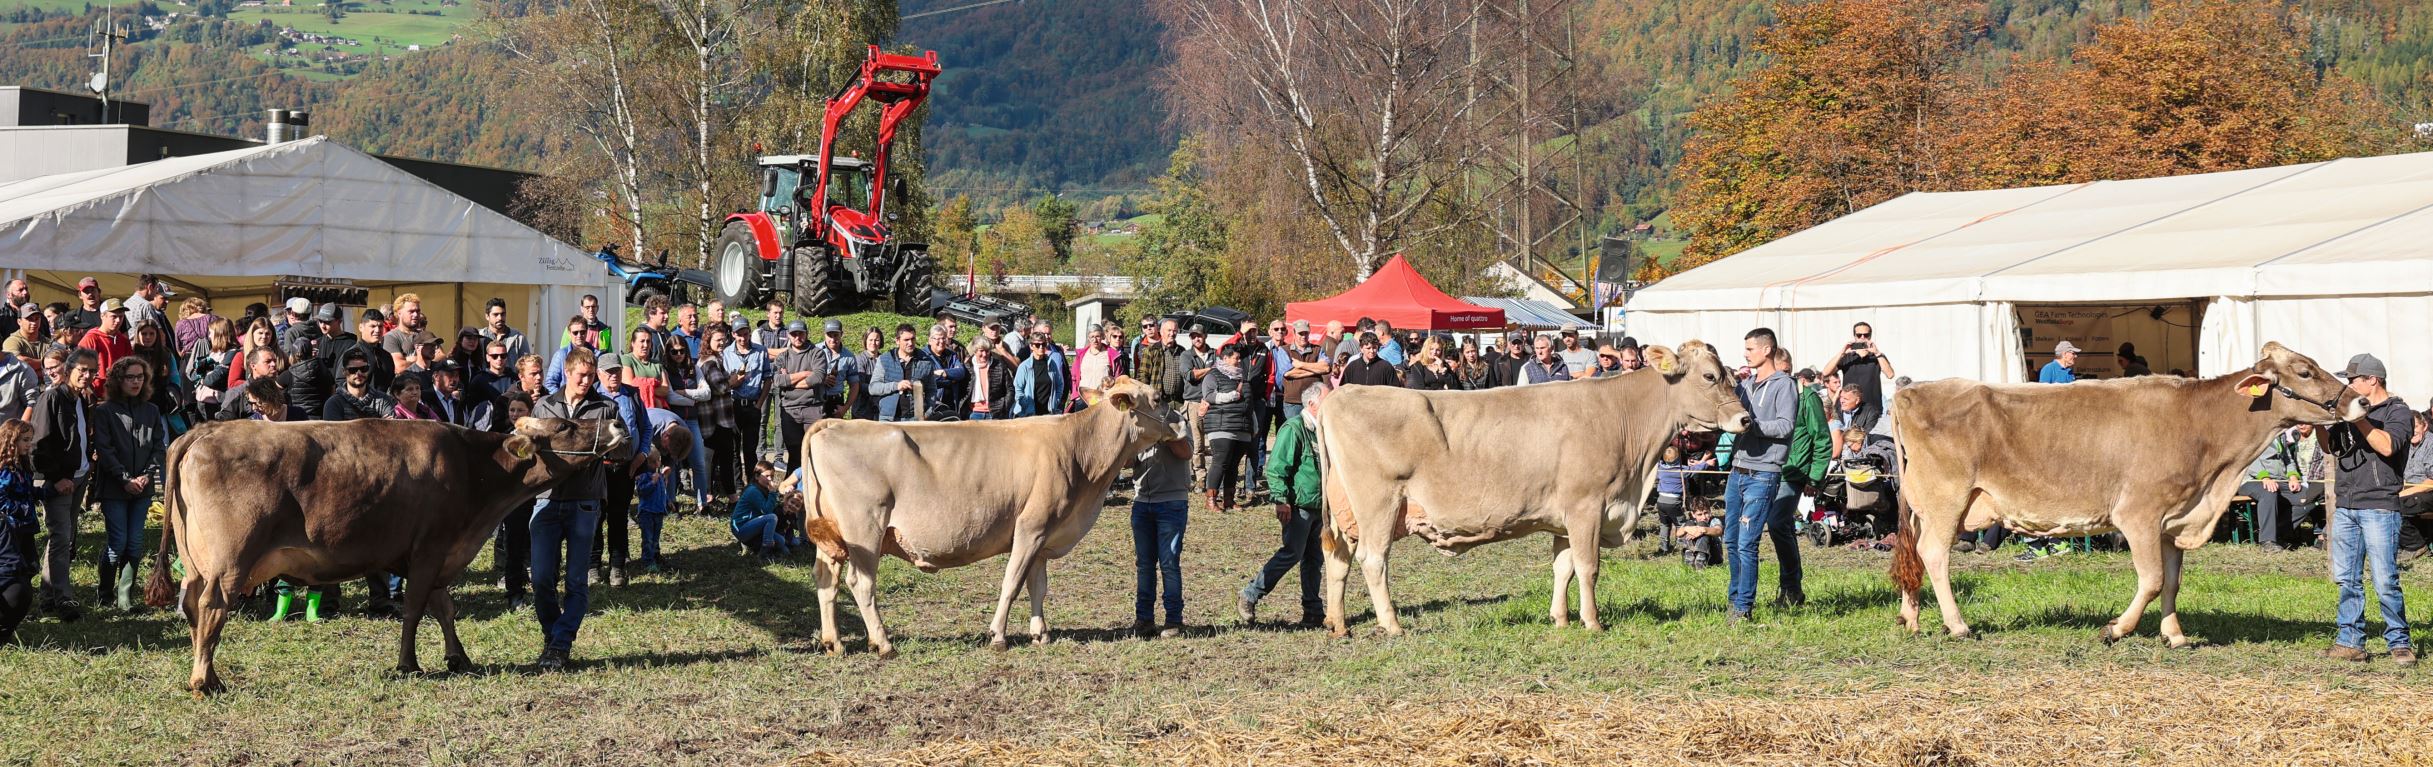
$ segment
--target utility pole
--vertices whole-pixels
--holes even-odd
[[[104,124],[111,123],[109,89],[111,85],[109,73],[111,57],[115,42],[125,36],[115,27],[114,14],[114,4],[105,14],[105,18],[97,26],[102,50],[98,53],[88,53],[88,58],[100,58],[100,67],[89,83],[89,88],[98,94],[102,103],[101,119]]]

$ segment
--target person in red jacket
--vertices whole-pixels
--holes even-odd
[[[80,348],[92,351],[97,356],[99,370],[110,370],[117,360],[132,355],[132,345],[129,339],[127,309],[119,299],[110,299],[102,302],[100,310],[100,328],[86,334],[77,342]],[[99,398],[103,393],[103,379],[97,376],[93,383],[93,395]]]

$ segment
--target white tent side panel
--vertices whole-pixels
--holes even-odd
[[[1640,343],[1676,346],[1695,338],[1716,347],[1727,368],[1744,364],[1743,337],[1753,328],[1770,327],[1793,358],[1793,368],[1821,368],[1838,357],[1856,322],[1868,322],[1876,329],[1876,339],[1897,374],[1919,381],[1956,377],[2005,382],[2022,381],[2015,316],[2008,304],[1939,304],[1935,305],[1783,311],[1633,311],[1629,315],[1629,331]]]
[[[2433,354],[2426,349],[2426,324],[2433,315],[2433,295],[2416,294],[2261,299],[2255,302],[2258,330],[2262,340],[2277,341],[2335,371],[2343,367],[2352,355],[2369,352],[2385,363],[2390,372],[2389,387],[2416,409],[2433,406]],[[2231,369],[2252,365],[2261,342],[2243,352],[2226,350],[2230,357],[2248,357]]]

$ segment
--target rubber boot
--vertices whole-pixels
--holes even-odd
[[[97,588],[95,605],[110,604],[113,598],[113,594],[116,590],[119,570],[107,561],[106,556],[97,562]]]
[[[267,620],[271,622],[278,622],[287,620],[294,605],[294,595],[292,587],[282,581],[276,587],[276,597],[274,609]]]
[[[131,560],[120,564],[117,575],[115,595],[118,607],[122,612],[135,612],[141,604],[136,598],[139,581],[139,562]]]
[[[317,623],[323,620],[321,610],[323,599],[323,593],[317,589],[307,589],[305,599],[305,621],[313,623]]]

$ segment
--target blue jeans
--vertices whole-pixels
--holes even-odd
[[[1324,613],[1319,591],[1323,565],[1319,533],[1319,509],[1292,507],[1290,518],[1282,524],[1283,539],[1280,547],[1254,576],[1241,593],[1243,598],[1255,603],[1279,586],[1283,577],[1297,565],[1301,568],[1300,583],[1303,618],[1316,618]]]
[[[698,420],[686,417],[685,421],[692,436],[692,449],[689,457],[689,461],[693,476],[693,487],[698,509],[707,508],[709,499],[709,487],[708,452]]]
[[[1170,625],[1181,625],[1183,612],[1182,588],[1179,555],[1187,523],[1187,500],[1167,502],[1135,502],[1132,506],[1131,521],[1135,547],[1136,587],[1135,622],[1148,623],[1154,619],[1153,607],[1161,575],[1163,580],[1163,605]]]
[[[1730,474],[1727,483],[1723,541],[1729,573],[1728,597],[1731,611],[1745,614],[1753,610],[1758,576],[1759,537],[1769,525],[1774,513],[1775,500],[1781,481],[1780,472],[1762,471],[1751,472],[1735,469]]]
[[[972,412],[966,420],[971,421],[993,420],[993,414],[988,412]]]
[[[2389,649],[2412,647],[2396,562],[2397,541],[2402,518],[2398,512],[2389,510],[2335,508],[2330,518],[2328,533],[2332,577],[2338,587],[2336,644],[2363,650],[2365,639],[2363,592],[2360,569],[2368,566],[2372,570],[2374,591],[2385,623],[2384,638]]]
[[[666,516],[665,511],[653,512],[644,511],[636,513],[636,522],[640,532],[641,544],[640,561],[647,565],[661,565],[661,537]]]
[[[761,515],[735,525],[734,533],[739,542],[755,546],[765,553],[783,553],[787,550],[786,541],[777,534],[778,518],[774,515]]]
[[[570,651],[588,607],[588,569],[579,564],[588,560],[600,522],[602,502],[597,500],[540,501],[531,521],[531,577],[536,616],[544,634],[546,648]],[[564,594],[562,603],[558,593],[561,565],[567,565],[563,571]]]
[[[114,568],[124,563],[141,561],[145,524],[152,499],[148,494],[140,498],[118,499],[97,499],[105,525],[105,544],[102,560],[107,566]]]

